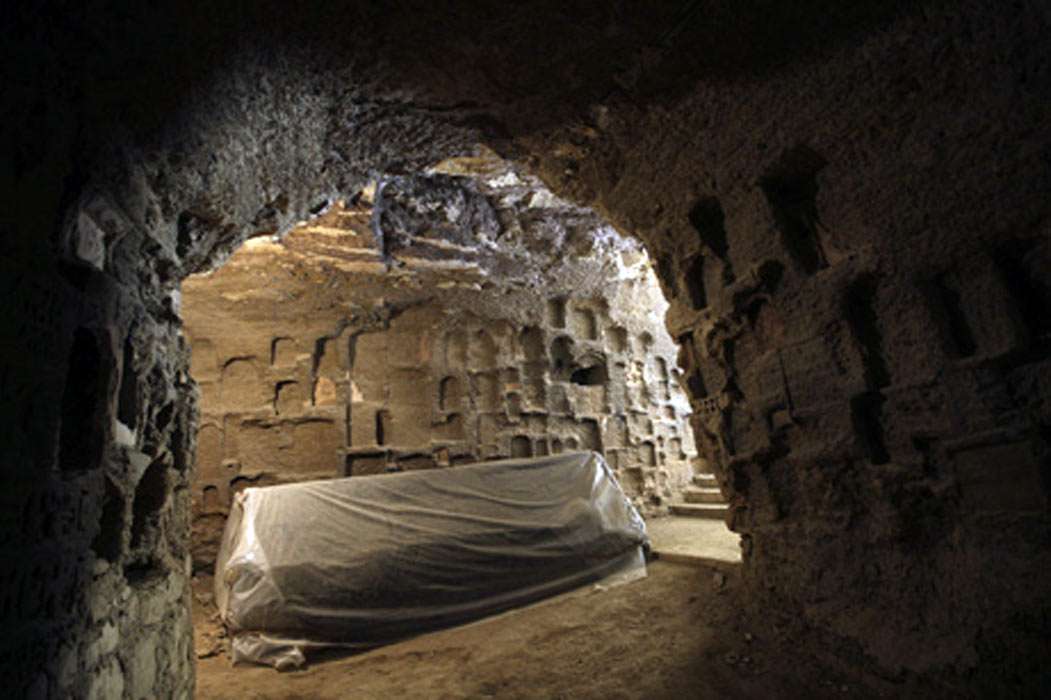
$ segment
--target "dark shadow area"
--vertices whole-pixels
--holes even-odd
[[[723,284],[731,284],[735,278],[729,256],[729,248],[725,226],[725,216],[722,206],[715,197],[700,199],[691,209],[689,215],[690,223],[696,230],[705,248],[721,261],[723,267],[722,272]]]
[[[80,327],[75,333],[69,356],[65,388],[62,396],[61,431],[59,445],[59,466],[64,471],[81,471],[97,468],[101,459],[106,433],[101,424],[105,413],[105,394],[108,383],[108,374],[95,332]]]
[[[974,355],[977,349],[977,345],[974,334],[962,305],[959,281],[955,273],[944,273],[920,285],[921,289],[926,296],[932,319],[940,334],[945,352],[949,356],[962,359]]]
[[[690,301],[693,309],[698,310],[702,310],[708,306],[708,302],[705,284],[705,259],[703,255],[697,255],[688,262],[685,274],[685,278]]]
[[[1047,244],[1034,239],[1017,239],[1001,244],[994,253],[993,258],[1010,295],[1020,328],[1026,337],[1028,354],[1034,359],[1045,357],[1051,352],[1051,275],[1051,256],[1047,252]]]
[[[817,175],[826,164],[823,158],[805,146],[799,146],[785,153],[760,181],[760,185],[766,197],[781,235],[783,245],[802,272],[811,276],[828,265],[818,232],[819,222],[816,200],[818,188]]]
[[[151,519],[160,511],[168,497],[167,470],[167,464],[162,460],[156,460],[148,466],[136,487],[132,509],[131,546],[135,548],[141,546]]]
[[[591,366],[581,367],[573,371],[570,376],[570,382],[578,385],[589,386],[604,386],[608,380],[608,373],[604,364],[596,364]]]
[[[92,544],[92,548],[99,557],[111,563],[117,561],[122,550],[122,542],[125,520],[125,500],[123,494],[110,478],[106,478],[101,515],[99,521],[99,531]]]

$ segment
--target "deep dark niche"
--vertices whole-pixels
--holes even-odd
[[[121,380],[118,407],[118,420],[133,431],[137,428],[139,402],[138,391],[138,380],[134,365],[134,350],[130,334],[124,344]]]
[[[823,158],[805,146],[800,146],[787,151],[759,182],[781,235],[781,241],[786,251],[803,273],[811,275],[828,266],[818,231],[819,221],[817,206],[818,174],[827,163]]]
[[[59,443],[59,466],[64,471],[77,471],[94,469],[100,465],[104,443],[104,402],[108,376],[95,333],[85,328],[79,328],[75,333],[70,355],[61,411],[61,431]]]
[[[166,501],[168,492],[167,481],[167,463],[162,459],[157,459],[148,466],[136,487],[133,505],[133,516],[131,532],[131,547],[136,547],[141,544],[145,535],[149,520],[162,509]]]

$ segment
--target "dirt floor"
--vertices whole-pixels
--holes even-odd
[[[415,698],[431,700],[450,698],[636,699],[691,698],[782,698],[871,697],[883,695],[866,682],[828,670],[779,641],[777,630],[747,624],[737,611],[734,573],[659,561],[651,563],[647,579],[604,590],[586,589],[467,626],[434,633],[364,653],[312,660],[304,670],[281,673],[265,666],[231,666],[208,621],[208,606],[197,604],[198,654],[214,654],[197,662],[197,698],[246,699]],[[207,603],[206,580],[201,580],[198,601]]]
[[[742,562],[740,536],[730,531],[722,520],[671,516],[648,519],[646,525],[652,550],[658,554],[661,560],[682,563],[704,564],[732,571],[738,570]]]

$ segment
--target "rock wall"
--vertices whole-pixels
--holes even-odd
[[[123,100],[139,101],[143,93],[87,88],[112,70],[117,85],[135,70],[110,63],[98,48],[131,27],[54,10],[71,22],[48,39],[31,30],[12,32],[8,19],[24,7],[3,15],[10,54],[30,61],[16,79],[6,79],[5,109],[26,99],[38,106],[37,119],[14,118],[4,136],[3,199],[12,203],[0,224],[0,285],[12,313],[0,314],[3,475],[0,555],[5,563],[0,599],[7,632],[0,642],[0,667],[13,697],[188,698],[194,687],[190,584],[190,486],[197,425],[197,389],[189,374],[190,353],[181,332],[178,285],[187,275],[219,265],[249,234],[286,228],[341,191],[356,193],[372,171],[383,170],[392,154],[414,172],[477,141],[458,126],[436,131],[429,115],[402,112],[392,136],[388,119],[360,129],[371,134],[326,167],[331,152],[321,145],[332,123],[324,100],[287,100],[283,96],[307,87],[310,69],[271,77],[263,88],[255,80],[270,51],[252,47],[216,82],[181,93],[186,102],[153,101],[147,109],[175,109],[156,121]],[[90,51],[82,44],[88,25],[100,30],[100,42]],[[102,61],[91,68],[68,52],[83,49]],[[23,19],[29,29],[48,11],[39,6]],[[293,112],[273,122],[270,106],[281,103]],[[84,84],[81,101],[57,85]],[[161,24],[172,29],[181,24],[178,12]],[[113,48],[138,45],[121,39]]]
[[[20,315],[19,327],[4,343],[23,342],[30,354],[8,367],[2,387],[18,413],[8,413],[2,547],[5,570],[0,606],[8,633],[0,652],[7,687],[15,697],[188,697],[193,685],[193,663],[187,579],[190,563],[187,538],[181,532],[190,525],[189,482],[196,417],[195,391],[183,369],[189,352],[172,320],[171,297],[161,297],[130,269],[114,270],[115,262],[145,242],[126,230],[127,222],[97,199],[90,199],[65,227],[70,259],[52,269],[46,285],[4,263],[5,290]],[[115,242],[108,252],[102,245],[104,234]]]
[[[702,81],[677,103],[643,110],[629,102],[595,111],[587,139],[577,127],[530,138],[546,182],[556,191],[589,203],[646,240],[669,299],[668,329],[679,340],[701,452],[713,462],[731,506],[730,526],[743,535],[746,575],[757,610],[788,613],[778,623],[796,633],[816,629],[827,647],[868,662],[901,683],[918,671],[939,678],[946,694],[1012,692],[1033,695],[1050,681],[1039,659],[1048,649],[1051,483],[1051,285],[1051,229],[1048,225],[1051,139],[1030,129],[1050,115],[1047,87],[1048,62],[1037,57],[1035,26],[1047,26],[1047,7],[1009,16],[929,7],[819,62],[797,64],[759,81]]]
[[[663,326],[663,296],[646,255],[625,239],[612,249],[590,249],[570,257],[523,289],[517,273],[489,279],[511,253],[502,242],[481,269],[453,266],[438,274],[423,256],[431,247],[411,246],[393,253],[401,267],[389,272],[380,262],[372,225],[377,215],[372,205],[360,202],[352,208],[339,206],[276,241],[253,238],[218,271],[191,277],[182,285],[182,314],[192,353],[191,374],[202,392],[194,485],[194,567],[210,572],[233,493],[244,486],[451,466],[490,459],[544,455],[574,450],[602,451],[627,492],[645,514],[663,513],[669,498],[689,482],[696,456],[687,400],[677,376],[676,347]],[[544,244],[539,226],[522,230],[525,246]],[[489,154],[486,167],[507,179],[510,166]],[[476,232],[459,237],[458,256],[469,255]],[[424,189],[432,203],[441,200],[433,188],[451,181],[434,179]],[[560,209],[548,205],[546,216],[556,218]]]

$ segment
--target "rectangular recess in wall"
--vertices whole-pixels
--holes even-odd
[[[993,260],[1014,307],[1013,311],[1027,338],[1030,350],[1039,352],[1042,357],[1051,347],[1051,281],[1048,274],[1051,269],[1051,248],[1046,242],[1039,246],[1037,239],[1015,239],[1002,244],[993,252]]]
[[[878,389],[890,385],[890,376],[884,355],[882,333],[876,306],[877,301],[878,281],[874,275],[863,275],[849,284],[846,290],[843,308],[843,314],[854,340],[858,344],[865,373],[866,384],[871,389]]]
[[[806,146],[798,146],[787,151],[759,182],[780,233],[783,247],[802,272],[811,275],[828,266],[818,230],[819,220],[817,207],[818,173],[826,166],[826,160]]]
[[[850,402],[851,417],[855,433],[868,460],[875,465],[881,465],[890,462],[890,457],[886,447],[882,422],[882,408],[885,398],[877,392],[869,392],[852,398]]]
[[[939,275],[921,284],[921,289],[926,298],[933,322],[941,337],[946,354],[955,358],[966,358],[974,355],[977,350],[976,340],[962,303],[958,276],[954,273],[948,272]]]
[[[691,305],[694,310],[702,310],[708,306],[707,294],[705,284],[705,259],[703,255],[698,255],[688,261],[684,274],[684,279]]]
[[[722,263],[722,276],[724,284],[731,284],[734,280],[734,275],[729,256],[729,247],[727,233],[725,227],[725,215],[722,207],[718,199],[714,197],[706,197],[696,201],[689,214],[689,221],[697,232],[702,244],[707,251]]]
[[[77,471],[95,469],[101,464],[104,447],[104,427],[107,405],[106,396],[109,383],[109,375],[96,333],[86,328],[79,328],[75,331],[69,356],[65,387],[63,392],[61,408],[61,424],[59,440],[59,466],[64,471]]]

